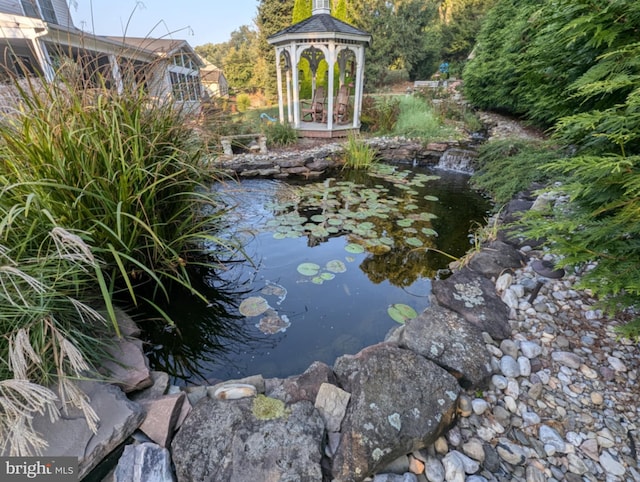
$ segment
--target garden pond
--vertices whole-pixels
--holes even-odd
[[[469,175],[428,168],[380,164],[368,171],[338,171],[335,176],[303,183],[263,179],[221,183],[215,187],[228,209],[222,237],[240,241],[244,249],[215,269],[198,267],[194,284],[211,299],[208,306],[187,295],[174,292],[168,312],[176,322],[175,327],[147,331],[151,367],[169,373],[176,384],[201,383],[261,374],[265,377],[286,377],[303,372],[314,360],[332,364],[336,358],[382,341],[389,330],[428,307],[432,279],[448,274],[446,269],[453,257],[461,257],[471,248],[472,232],[486,221],[492,203],[468,186]]]

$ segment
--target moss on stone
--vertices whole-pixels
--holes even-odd
[[[255,397],[253,403],[252,412],[255,417],[260,420],[269,420],[288,416],[289,412],[285,407],[285,405],[282,401],[260,394]]]

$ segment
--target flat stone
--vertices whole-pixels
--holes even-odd
[[[322,383],[315,401],[315,406],[325,422],[326,429],[330,432],[339,432],[342,421],[345,415],[348,403],[350,398],[350,394],[336,386],[328,383]]]
[[[576,353],[561,351],[554,351],[551,355],[553,360],[557,362],[570,368],[579,369],[583,362],[579,355],[574,354]]]
[[[195,407],[174,438],[171,447],[178,480],[241,482],[274,480],[283,481],[322,482],[320,463],[322,455],[321,449],[324,435],[324,422],[310,401],[302,401],[279,408],[263,395],[257,397],[234,400],[203,399]],[[273,412],[265,411],[269,405],[273,405]]]
[[[535,358],[541,355],[542,351],[541,347],[538,343],[530,341],[522,341],[520,344],[520,349],[523,355],[529,359]]]
[[[143,422],[140,426],[140,430],[145,433],[148,437],[161,447],[168,447],[170,443],[178,421],[186,395],[183,392],[178,394],[167,395],[157,399],[149,400],[144,400],[141,403],[147,413]]]
[[[115,344],[106,347],[109,358],[103,361],[100,366],[100,371],[127,393],[150,387],[153,383],[150,372],[147,359],[144,353],[141,340],[120,338],[115,340]]]
[[[497,295],[494,284],[486,278],[464,267],[445,280],[433,280],[432,285],[432,291],[440,305],[458,313],[481,331],[486,331],[493,339],[500,340],[510,337],[512,331],[509,322],[509,308]]]
[[[438,458],[432,456],[428,456],[425,465],[425,473],[426,477],[429,482],[445,482],[445,469],[442,463]]]
[[[500,442],[496,445],[496,450],[498,454],[503,460],[512,465],[524,465],[527,459],[527,455],[522,447],[509,441],[505,439],[500,439]]]
[[[563,453],[567,453],[567,445],[565,441],[559,433],[553,428],[543,424],[539,428],[539,439],[543,444],[552,446],[557,452]]]
[[[626,470],[624,466],[619,462],[605,449],[600,456],[599,459],[600,464],[606,472],[614,475],[621,476],[625,474]]]
[[[115,472],[115,476],[114,480],[120,482],[175,482],[175,478],[171,466],[171,456],[167,449],[152,443],[143,443],[138,445],[129,445],[125,446],[124,451],[118,462]]]
[[[103,459],[137,429],[145,416],[142,407],[137,403],[129,400],[118,386],[89,381],[77,383],[81,390],[89,397],[91,406],[100,419],[96,435],[90,430],[80,410],[70,408],[68,414],[63,418],[51,423],[47,414],[36,415],[33,420],[33,427],[49,445],[42,452],[42,456],[72,456],[78,458],[79,466],[79,479],[87,474]]]
[[[151,371],[150,374],[152,382],[152,385],[139,391],[129,393],[128,396],[132,401],[139,401],[158,398],[164,395],[168,389],[169,385],[169,376],[167,373],[159,371]]]

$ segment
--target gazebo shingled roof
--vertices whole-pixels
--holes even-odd
[[[335,33],[352,35],[370,37],[368,33],[358,29],[328,14],[316,14],[291,26],[285,28],[269,37],[270,44],[279,37],[291,34],[326,33]]]

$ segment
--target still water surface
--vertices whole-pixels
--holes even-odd
[[[261,374],[265,377],[284,377],[303,372],[313,361],[319,360],[331,365],[337,357],[383,340],[387,332],[398,324],[388,314],[389,305],[405,304],[419,312],[428,306],[431,282],[451,260],[434,249],[459,257],[470,248],[469,231],[485,221],[490,202],[468,187],[468,175],[430,169],[384,166],[374,177],[359,173],[349,173],[297,187],[274,180],[249,180],[216,186],[224,200],[235,207],[228,214],[226,236],[242,240],[249,262],[238,255],[221,270],[199,270],[195,284],[212,300],[207,306],[176,292],[169,311],[176,321],[176,330],[158,328],[148,331],[150,361],[154,369],[167,371],[178,385]],[[247,298],[268,304],[270,310],[257,316],[244,316],[239,308]]]

